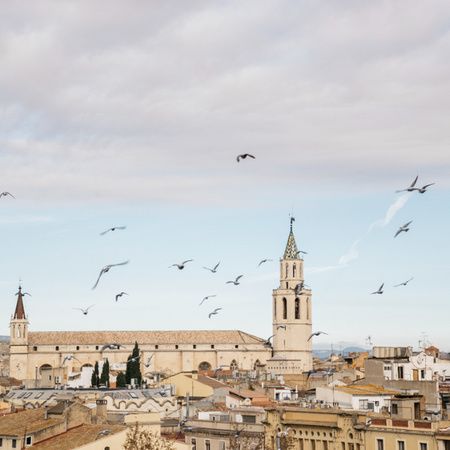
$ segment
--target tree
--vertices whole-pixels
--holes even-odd
[[[99,383],[106,386],[107,387],[109,387],[110,379],[110,370],[109,361],[107,358],[103,365]]]
[[[116,387],[126,387],[126,378],[124,373],[123,372],[119,372],[117,375],[116,380]]]
[[[99,375],[99,367],[98,362],[96,362],[94,368],[94,370],[91,377],[91,386],[94,387],[98,387],[100,382]]]
[[[140,350],[136,341],[133,349],[132,354],[128,357],[126,371],[125,375],[127,384],[131,384],[131,379],[136,379],[138,385],[141,386],[142,376],[140,368]]]
[[[128,430],[126,440],[124,444],[124,450],[175,450],[173,443],[150,431],[146,430],[140,430],[139,425],[137,424]]]

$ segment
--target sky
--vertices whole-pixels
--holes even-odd
[[[450,106],[450,6],[447,1],[260,1],[125,2],[113,1],[4,3],[0,20],[0,190],[15,194],[0,198],[0,334],[7,334],[19,280],[30,295],[24,299],[31,330],[166,329],[240,329],[265,338],[271,334],[271,294],[278,285],[279,261],[287,241],[290,215],[294,215],[297,244],[309,253],[305,256],[306,283],[313,289],[313,329],[328,332],[315,340],[317,346],[365,345],[370,334],[373,345],[418,345],[419,339],[450,351],[449,300],[450,154],[449,110]],[[420,186],[435,182],[425,194],[394,192],[408,186],[418,174]],[[127,260],[131,262],[106,274],[95,291],[91,289],[102,266]],[[168,266],[191,257],[195,260],[182,271]],[[412,220],[410,232],[392,238],[400,225]],[[124,224],[128,229],[99,236],[101,230]],[[225,285],[225,281],[244,273],[241,286]],[[257,159],[236,162],[237,154],[252,152]],[[202,268],[220,261],[219,271],[214,275]],[[87,316],[72,308],[94,305]],[[211,320],[207,314],[218,306],[224,308]],[[122,290],[130,294],[115,302],[114,295]],[[384,282],[384,295],[370,295]],[[212,294],[218,295],[199,306],[202,297]],[[413,277],[408,286],[392,286]],[[262,258],[274,259],[258,268]]]

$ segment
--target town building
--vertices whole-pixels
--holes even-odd
[[[291,223],[291,227],[285,251],[280,261],[280,286],[273,291],[273,345],[265,339],[237,330],[198,331],[29,331],[29,319],[25,312],[21,287],[18,291],[15,310],[10,322],[10,376],[22,381],[29,387],[79,386],[90,381],[83,369],[92,368],[96,362],[108,359],[112,368],[124,365],[136,341],[141,351],[141,370],[147,380],[157,379],[162,375],[171,375],[182,372],[203,371],[219,368],[250,370],[263,367],[274,374],[299,374],[312,369],[312,356],[310,335],[312,327],[312,292],[304,286],[303,262],[297,247]],[[149,360],[148,368],[144,365]]]

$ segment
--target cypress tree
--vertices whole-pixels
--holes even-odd
[[[94,367],[94,370],[91,377],[91,386],[94,387],[98,387],[99,385],[100,380],[99,377],[99,366],[97,360]]]
[[[140,359],[138,358],[140,355],[140,350],[136,341],[132,353],[128,358],[127,363],[126,373],[125,375],[127,384],[131,384],[131,379],[136,379],[137,384],[141,386],[142,376],[140,368]]]
[[[102,367],[102,370],[99,382],[107,387],[109,387],[109,382],[110,378],[109,371],[110,373],[109,361],[107,358]]]

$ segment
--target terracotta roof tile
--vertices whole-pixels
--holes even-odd
[[[177,331],[57,331],[29,332],[29,337],[28,341],[29,345],[51,345],[98,344],[103,344],[115,342],[126,344],[133,344],[137,341],[140,344],[223,344],[260,344],[265,342],[265,340],[247,333],[237,330],[220,330],[208,331],[188,330],[182,331]]]
[[[44,407],[39,409],[26,410],[19,412],[10,414],[0,417],[0,436],[22,436],[26,433],[33,433],[63,422],[64,418],[51,418],[45,419],[45,411]]]

